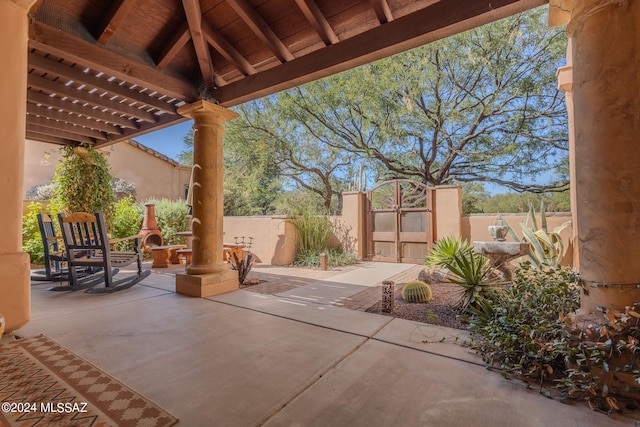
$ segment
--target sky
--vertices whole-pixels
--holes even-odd
[[[190,130],[193,122],[190,120],[185,122],[178,124],[153,132],[133,138],[133,140],[171,158],[177,161],[179,153],[185,150],[183,142],[183,138]]]

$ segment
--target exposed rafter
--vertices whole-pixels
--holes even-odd
[[[327,46],[340,42],[338,38],[314,0],[296,0],[296,3],[307,19]]]
[[[215,74],[211,60],[211,56],[208,45],[205,39],[202,28],[202,15],[200,7],[199,0],[182,0],[182,2],[187,20],[192,42],[194,46],[204,85],[208,87],[223,86],[226,82]]]
[[[109,40],[117,30],[125,19],[135,4],[137,0],[118,0],[113,2],[110,13],[106,16],[98,34],[95,36],[99,44],[106,45]]]
[[[184,23],[180,28],[175,31],[171,39],[157,59],[157,67],[161,69],[165,68],[185,46],[191,38],[191,34],[187,23]]]
[[[385,23],[393,21],[394,17],[393,16],[387,0],[369,0],[380,23],[381,24],[385,24]]]
[[[43,104],[27,103],[27,113],[32,116],[39,117],[45,117],[49,119],[54,120],[59,123],[67,123],[76,128],[84,128],[101,132],[111,135],[122,135],[123,133],[121,128],[100,120],[96,120],[87,116],[80,116],[76,114],[55,108]]]
[[[227,0],[227,2],[259,38],[265,43],[281,62],[292,61],[295,57],[282,42],[260,15],[251,5],[247,0]]]
[[[227,40],[210,25],[205,22],[202,27],[206,41],[211,45],[224,57],[246,76],[256,74],[256,70]]]

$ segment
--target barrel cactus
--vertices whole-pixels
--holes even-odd
[[[402,291],[402,296],[405,301],[409,303],[421,303],[430,302],[432,299],[432,293],[430,287],[425,283],[421,281],[412,281],[405,285]]]

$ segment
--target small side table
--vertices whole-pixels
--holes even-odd
[[[152,268],[166,268],[173,264],[181,264],[181,258],[177,252],[177,250],[186,248],[186,245],[170,245],[166,246],[155,246],[151,247],[152,254],[153,260]]]

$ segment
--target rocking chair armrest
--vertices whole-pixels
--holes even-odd
[[[121,238],[109,239],[109,243],[112,244],[117,243],[123,241],[136,239],[140,239],[145,235],[141,234],[136,234],[138,235],[134,235]]]

